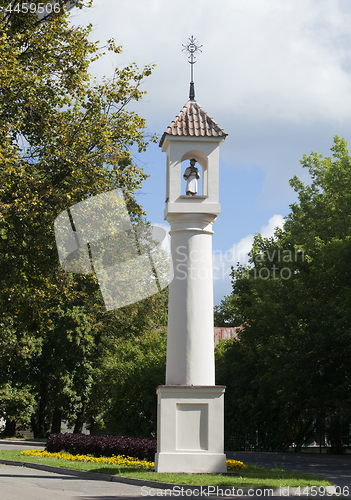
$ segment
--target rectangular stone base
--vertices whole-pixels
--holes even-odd
[[[226,457],[224,453],[220,454],[200,453],[189,453],[180,452],[176,453],[157,453],[155,456],[155,470],[158,472],[193,473],[223,473],[227,472],[226,461]]]
[[[226,472],[226,457],[224,453],[224,395],[225,387],[221,386],[159,386],[157,390],[158,400],[158,447],[155,459],[155,468],[157,472],[171,472],[202,473]]]

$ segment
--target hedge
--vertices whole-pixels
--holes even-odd
[[[95,436],[80,434],[63,433],[61,434],[51,434],[48,438],[46,445],[46,450],[50,452],[56,452],[65,451],[74,454],[79,454],[92,455],[97,457],[104,456],[109,457],[113,455],[122,455],[154,461],[155,454],[157,450],[157,443],[156,439],[139,438],[107,435]]]

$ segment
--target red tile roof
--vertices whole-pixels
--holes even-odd
[[[159,145],[162,147],[166,135],[179,136],[211,137],[222,137],[225,139],[228,134],[224,131],[212,117],[194,100],[189,100],[167,128],[162,137]]]

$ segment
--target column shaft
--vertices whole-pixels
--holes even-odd
[[[171,226],[171,251],[173,271],[174,275],[169,288],[169,295],[166,384],[171,385],[185,385],[210,386],[215,385],[213,325],[213,288],[212,265],[212,224],[217,216],[212,214],[193,214],[186,213],[169,215],[167,219]]]

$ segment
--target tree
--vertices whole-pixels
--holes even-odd
[[[160,327],[156,329],[145,331],[141,337],[129,336],[125,338],[116,339],[113,352],[113,356],[105,357],[105,364],[101,370],[101,376],[96,382],[95,390],[99,396],[101,413],[95,423],[103,427],[107,426],[108,431],[123,435],[142,437],[155,437],[157,428],[157,411],[156,388],[165,383],[166,355],[166,327]]]
[[[236,307],[235,298],[233,295],[226,295],[221,301],[218,305],[214,306],[214,327],[237,327],[242,324],[243,320],[240,313]]]
[[[139,71],[135,64],[116,70],[111,80],[93,81],[89,73],[89,64],[102,55],[98,45],[89,41],[90,27],[71,26],[63,4],[59,13],[53,13],[41,20],[34,14],[4,10],[9,1],[0,1],[0,151],[0,406],[2,415],[12,415],[8,401],[17,399],[17,417],[28,423],[29,413],[23,406],[35,396],[36,413],[32,415],[32,423],[38,436],[47,433],[53,419],[59,422],[58,414],[71,419],[84,408],[91,383],[89,373],[101,336],[96,327],[102,321],[102,303],[94,276],[83,276],[66,273],[59,267],[53,227],[56,216],[70,206],[88,197],[116,188],[123,188],[130,215],[136,221],[144,216],[133,195],[147,175],[134,163],[131,148],[133,144],[142,152],[149,142],[144,136],[145,120],[125,107],[128,103],[142,98],[141,82],[152,72],[150,66]],[[122,49],[109,39],[105,49],[119,54]]]
[[[335,137],[332,157],[326,158],[316,153],[303,157],[302,165],[309,170],[312,181],[310,185],[305,185],[295,176],[290,183],[298,194],[298,203],[293,204],[283,229],[277,229],[273,238],[266,238],[256,235],[251,253],[249,266],[240,266],[232,272],[234,301],[245,321],[239,343],[234,343],[222,352],[218,370],[223,373],[220,382],[230,386],[232,405],[227,411],[229,421],[242,431],[241,442],[244,447],[251,446],[268,450],[279,450],[293,445],[297,448],[314,440],[324,427],[335,450],[340,453],[350,442],[351,403],[350,392],[351,316],[350,310],[351,292],[350,281],[351,237],[351,161],[345,140]],[[232,426],[231,433],[236,435]]]

